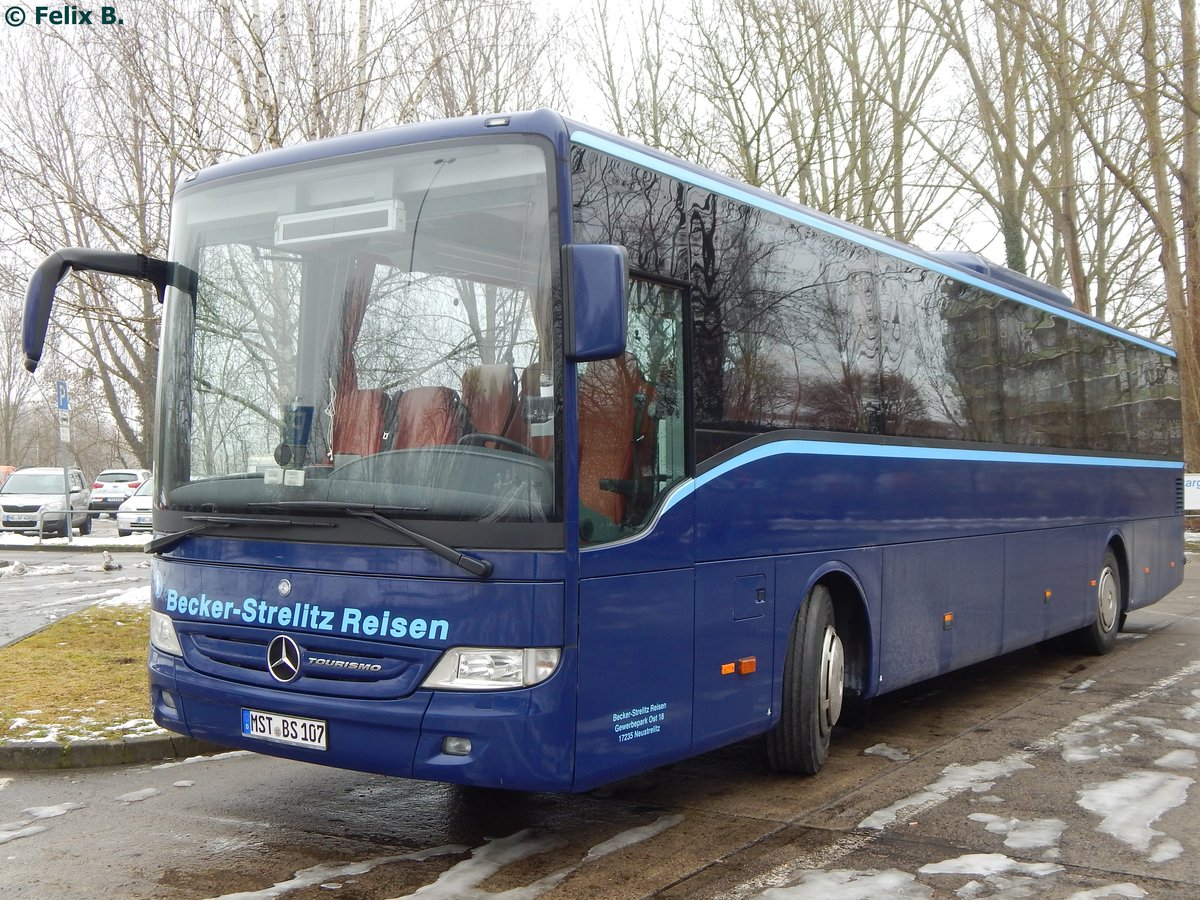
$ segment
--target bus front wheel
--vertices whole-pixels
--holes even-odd
[[[779,722],[768,735],[767,747],[769,764],[777,771],[800,774],[816,774],[827,757],[833,727],[837,722],[842,708],[845,672],[845,654],[841,639],[837,633],[831,595],[825,585],[817,585],[812,590],[800,609],[790,635],[783,676],[783,696]]]
[[[1120,568],[1114,553],[1110,547],[1105,553],[1095,587],[1096,618],[1091,624],[1075,632],[1077,646],[1082,652],[1098,655],[1106,654],[1113,647],[1123,618],[1123,591]]]

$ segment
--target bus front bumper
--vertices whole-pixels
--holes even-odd
[[[400,700],[357,700],[258,688],[219,679],[189,669],[180,658],[150,647],[149,669],[153,718],[164,728],[212,743],[313,763],[380,774],[485,787],[535,791],[567,791],[572,790],[575,712],[571,692],[563,687],[574,683],[575,656],[567,651],[554,677],[534,687],[510,691],[462,692],[419,690]],[[325,750],[243,735],[243,710],[323,723]]]

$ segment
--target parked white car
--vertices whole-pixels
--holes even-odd
[[[152,531],[152,519],[154,483],[152,478],[141,483],[132,496],[121,504],[116,514],[118,536],[128,536],[135,531]]]
[[[116,510],[124,501],[130,498],[137,489],[151,477],[151,472],[143,469],[107,469],[100,472],[91,486],[91,496],[89,509],[95,512]]]

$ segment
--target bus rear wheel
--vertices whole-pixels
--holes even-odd
[[[775,771],[811,775],[819,771],[828,754],[831,734],[842,710],[845,673],[845,651],[836,629],[831,595],[824,585],[816,585],[803,603],[792,629],[784,668],[783,696],[779,722],[768,735],[767,748],[769,764]]]
[[[1123,590],[1120,569],[1113,551],[1110,547],[1106,551],[1096,582],[1095,592],[1096,618],[1091,624],[1074,633],[1076,645],[1081,652],[1097,655],[1105,654],[1111,650],[1124,617],[1123,610]]]

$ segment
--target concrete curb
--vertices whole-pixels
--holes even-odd
[[[25,741],[0,744],[0,771],[54,770],[137,764],[224,752],[230,748],[176,734],[128,736],[117,740],[97,740],[62,743]]]

